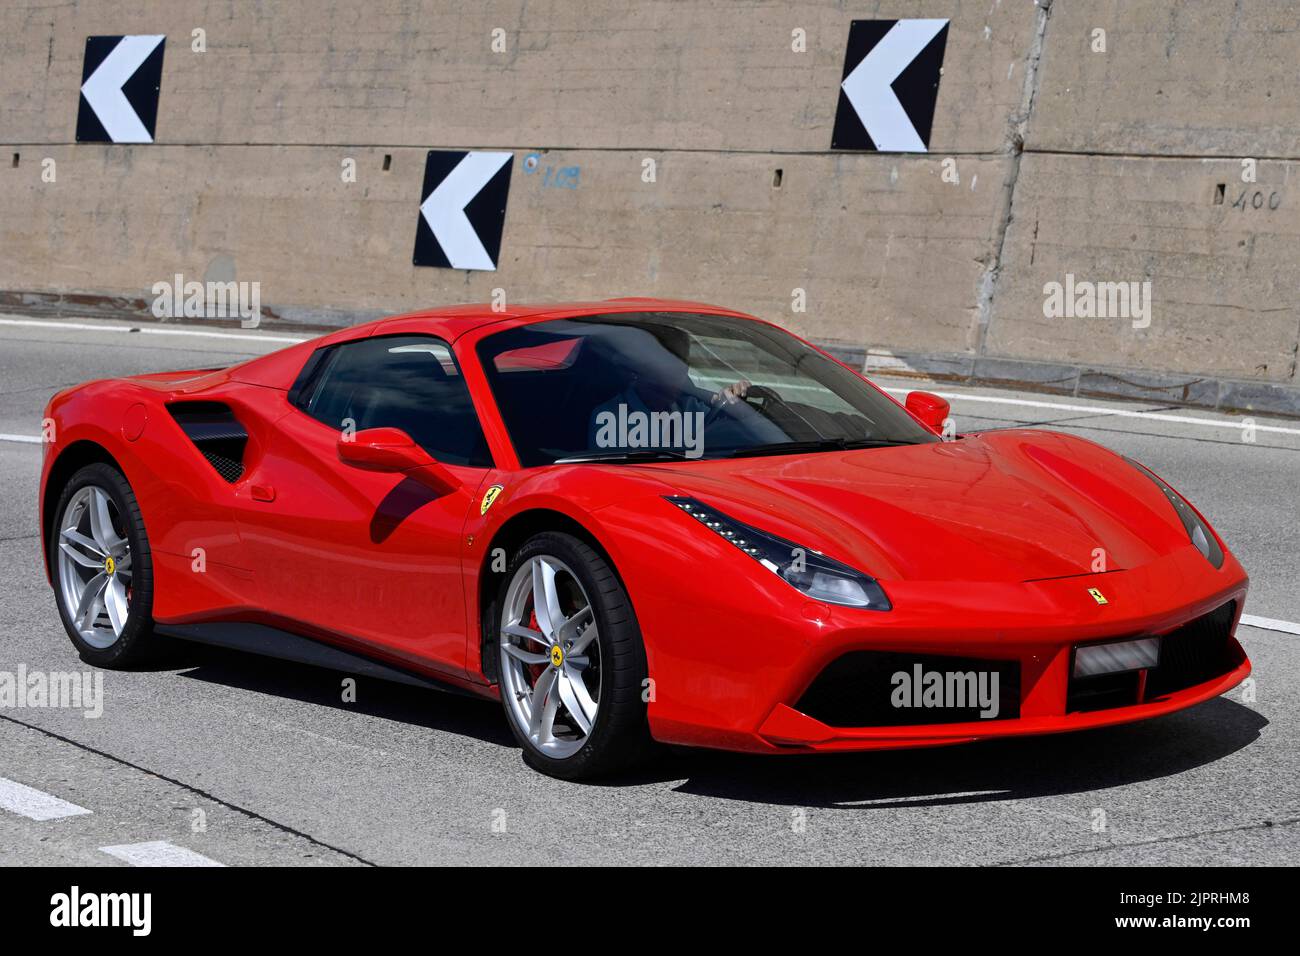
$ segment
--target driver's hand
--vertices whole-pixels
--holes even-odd
[[[715,396],[715,400],[727,405],[745,397],[749,390],[752,384],[750,381],[743,379],[723,389]]]

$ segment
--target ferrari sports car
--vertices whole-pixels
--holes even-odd
[[[1249,584],[1244,570],[1200,513],[1152,470],[1080,437],[1031,428],[956,434],[944,398],[917,390],[900,403],[844,364],[775,325],[721,307],[640,298],[545,306],[445,308],[371,322],[232,366],[96,381],[57,393],[48,405],[39,513],[48,574],[66,631],[87,663],[124,668],[178,640],[198,641],[497,700],[530,766],[572,780],[624,769],[662,743],[775,754],[913,747],[1099,727],[1167,714],[1224,693],[1251,670],[1234,634]]]

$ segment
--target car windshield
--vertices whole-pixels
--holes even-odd
[[[715,315],[669,312],[643,312],[546,321],[492,334],[477,345],[478,354],[514,447],[525,467],[572,461],[628,461],[714,458],[793,453],[931,442],[940,440],[887,398],[844,367],[778,329],[760,322]]]

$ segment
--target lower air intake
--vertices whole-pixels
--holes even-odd
[[[1230,635],[1236,608],[1234,602],[1229,602],[1212,612],[1184,625],[1163,638],[1159,666],[1149,672],[1145,695],[1147,701],[1212,680],[1229,672],[1241,663],[1244,656]]]
[[[1013,719],[1019,716],[1020,694],[1020,666],[1018,662],[937,655],[868,651],[848,652],[830,663],[816,678],[795,705],[798,710],[832,727],[903,726]]]
[[[1228,602],[1217,609],[1190,622],[1163,636],[1158,666],[1147,670],[1144,688],[1138,671],[1083,678],[1070,676],[1066,712],[1089,712],[1156,701],[1172,693],[1202,684],[1229,673],[1243,661],[1244,655],[1230,634],[1236,607],[1234,602]]]

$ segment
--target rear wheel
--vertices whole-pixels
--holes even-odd
[[[146,657],[153,647],[151,554],[138,504],[126,478],[108,463],[94,463],[79,470],[64,488],[57,505],[49,546],[51,575],[63,624],[84,661],[102,667],[125,667]]]
[[[643,643],[626,591],[606,561],[584,542],[567,534],[547,532],[529,539],[514,557],[496,604],[501,698],[507,719],[528,763],[542,772],[566,779],[588,779],[631,766],[650,752],[650,740],[642,691],[647,669]]]

